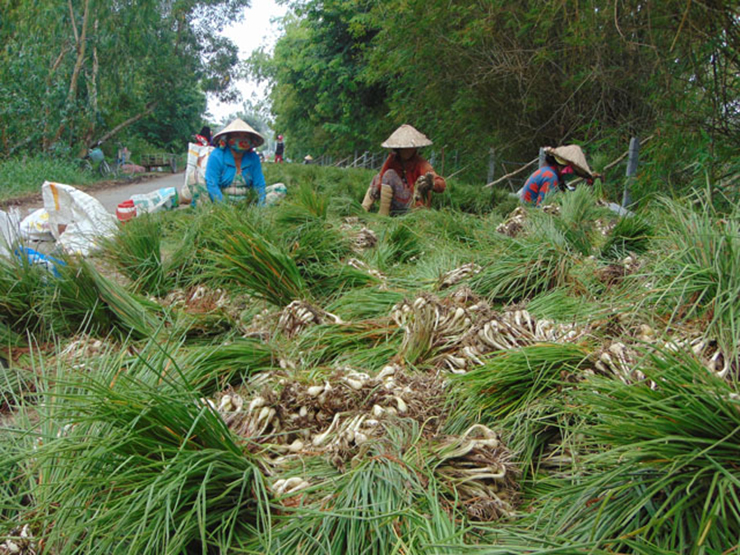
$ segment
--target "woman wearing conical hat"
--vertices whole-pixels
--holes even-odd
[[[591,171],[581,148],[576,145],[569,145],[555,148],[545,146],[545,165],[534,172],[527,180],[521,192],[521,200],[525,203],[539,206],[542,202],[546,195],[556,191],[565,189],[565,176],[575,174],[586,179],[589,184],[593,183],[593,179],[598,175]]]
[[[395,131],[381,146],[392,150],[380,171],[373,179],[367,191],[362,206],[368,212],[376,200],[380,200],[379,214],[384,215],[404,213],[413,207],[431,207],[431,191],[442,193],[446,187],[446,181],[436,174],[430,163],[418,154],[418,148],[433,144],[426,136],[411,126],[404,124]]]
[[[212,201],[217,202],[224,200],[224,193],[231,202],[237,202],[246,199],[248,188],[254,188],[257,193],[259,206],[265,203],[265,181],[262,171],[260,159],[254,149],[264,143],[264,138],[255,130],[242,120],[237,118],[219,132],[213,136],[213,142],[216,147],[210,155],[207,164],[205,178],[207,191]]]

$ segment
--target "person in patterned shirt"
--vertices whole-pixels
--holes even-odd
[[[418,153],[419,148],[431,145],[432,141],[410,125],[404,124],[397,129],[381,146],[392,150],[378,174],[374,176],[361,206],[369,212],[376,200],[380,200],[378,213],[385,216],[401,214],[417,207],[430,207],[432,193],[443,193],[446,187],[445,179],[436,174],[431,164]]]
[[[521,200],[525,203],[540,206],[545,196],[558,190],[565,190],[565,180],[564,176],[576,174],[591,184],[596,175],[590,169],[581,148],[575,144],[556,148],[545,147],[545,165],[534,172],[527,180],[521,192]]]

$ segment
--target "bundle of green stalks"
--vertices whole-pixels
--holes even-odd
[[[233,282],[246,288],[248,292],[257,297],[277,306],[285,306],[294,300],[308,298],[307,287],[293,258],[287,253],[267,240],[250,225],[244,225],[227,235],[213,239],[217,245],[211,253],[213,267],[206,275],[219,282]]]
[[[556,216],[537,210],[531,211],[527,223],[528,233],[542,241],[549,242],[557,248],[566,249],[584,256],[588,256],[594,247],[597,240],[597,234],[594,222],[600,218],[611,218],[610,213],[596,204],[596,199],[591,190],[584,186],[580,186],[573,192],[557,196],[556,201],[560,208],[560,213]]]
[[[405,296],[405,292],[373,287],[362,287],[364,288],[351,289],[335,299],[327,306],[327,310],[347,320],[364,320],[388,315],[392,307],[403,300]]]
[[[39,410],[38,441],[31,439],[27,455],[39,485],[32,491],[35,511],[25,517],[41,533],[49,551],[69,553],[143,553],[230,552],[237,535],[250,535],[268,527],[267,498],[257,461],[237,445],[220,417],[185,384],[172,379],[160,368],[133,367],[122,373],[117,363],[101,364],[96,371],[77,375],[66,371],[64,379],[50,374]],[[166,387],[162,387],[157,375],[164,376]]]
[[[548,319],[560,322],[587,322],[598,316],[604,309],[600,304],[582,296],[577,296],[565,288],[556,288],[545,291],[531,299],[527,304],[527,309],[530,313],[538,318]]]
[[[180,372],[187,383],[203,395],[209,395],[216,391],[221,391],[229,385],[237,385],[253,374],[279,366],[278,354],[272,347],[256,340],[250,339],[239,339],[225,344],[214,344],[191,348],[182,348],[175,357]]]
[[[151,215],[146,214],[118,227],[118,232],[103,243],[104,256],[114,264],[126,277],[132,281],[136,290],[151,295],[160,296],[171,288],[167,278],[167,272],[164,265],[161,249],[163,229],[162,223],[157,214]]]
[[[674,201],[663,201],[664,225],[658,247],[662,255],[654,263],[651,277],[657,282],[645,300],[650,304],[658,306],[663,311],[670,311],[671,320],[698,320],[697,325],[709,337],[717,340],[726,357],[734,361],[740,353],[740,226],[740,220],[737,212],[723,220],[707,206],[692,209]]]
[[[449,491],[435,476],[432,468],[426,465],[421,451],[414,446],[420,438],[399,427],[385,444],[371,446],[366,458],[344,473],[324,464],[309,464],[298,470],[315,485],[301,492],[297,497],[278,500],[278,513],[271,536],[259,538],[249,545],[249,553],[290,553],[343,555],[347,553],[362,553],[377,555],[392,553],[451,555],[462,548],[465,528],[459,523],[463,516],[444,500],[443,494]]]
[[[379,243],[376,248],[370,255],[370,262],[383,271],[388,269],[397,264],[404,264],[419,256],[422,252],[422,244],[421,239],[417,233],[403,222],[397,222],[384,229],[379,239]]]
[[[303,182],[296,190],[292,191],[289,199],[277,207],[275,219],[278,224],[284,226],[299,226],[312,223],[321,222],[325,222],[327,218],[327,208],[328,204],[326,196],[318,193],[315,188]]]
[[[484,422],[493,422],[555,392],[557,388],[566,385],[577,377],[579,369],[585,365],[589,351],[582,346],[571,344],[546,344],[542,343],[502,352],[488,359],[485,364],[461,375],[454,376],[453,380],[458,384],[458,411],[468,416],[475,414]]]
[[[88,262],[71,258],[64,258],[65,264],[57,266],[58,276],[54,276],[45,268],[16,258],[8,259],[0,257],[0,302],[7,311],[7,316],[13,323],[12,328],[17,332],[30,332],[39,335],[44,341],[55,335],[72,335],[82,330],[105,335],[115,329],[124,334],[132,333],[139,337],[151,337],[162,324],[155,315],[160,307],[130,293],[122,286],[104,277]]]
[[[44,318],[44,300],[49,290],[47,283],[52,277],[47,271],[32,264],[24,257],[10,257],[0,256],[0,314],[9,330],[22,333],[27,330],[33,332],[43,329],[45,323]]]
[[[632,253],[638,255],[643,254],[649,250],[651,242],[654,232],[653,227],[646,218],[638,214],[626,216],[619,219],[614,227],[607,236],[606,240],[600,249],[601,257],[608,259],[617,259],[622,258]]]
[[[488,263],[478,275],[470,281],[470,285],[473,290],[493,302],[513,303],[523,301],[543,292],[569,284],[569,272],[573,263],[569,254],[544,242],[534,242],[523,240],[511,240],[504,251]]]
[[[355,364],[364,368],[379,368],[398,353],[402,336],[397,329],[386,320],[365,320],[344,324],[328,324],[312,327],[302,334],[295,345],[294,358],[302,360],[305,365],[326,365],[334,363]]]
[[[533,544],[542,548],[549,543],[543,538],[560,538],[560,545],[588,545],[614,552],[661,553],[726,553],[737,545],[737,531],[740,527],[740,474],[736,462],[740,441],[740,403],[736,390],[710,373],[688,352],[668,353],[654,352],[648,357],[643,368],[648,380],[633,386],[607,379],[594,379],[584,383],[573,399],[580,411],[589,413],[595,424],[579,429],[599,450],[585,459],[583,467],[590,469],[542,498],[535,513],[524,524],[543,539]]]

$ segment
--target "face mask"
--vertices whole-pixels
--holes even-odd
[[[236,152],[246,152],[252,149],[252,145],[250,139],[230,139],[228,142],[229,146]]]

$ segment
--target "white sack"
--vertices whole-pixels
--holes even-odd
[[[102,238],[113,236],[117,230],[116,218],[106,210],[104,206],[95,198],[69,185],[54,183],[46,181],[42,186],[42,194],[45,208],[48,213],[51,232],[57,241],[67,253],[87,256],[93,251],[97,249]]]
[[[168,187],[156,190],[149,193],[132,195],[130,198],[136,207],[136,212],[137,216],[145,213],[149,213],[172,209],[178,206],[178,194],[175,187]]]
[[[206,188],[205,174],[208,160],[210,154],[215,148],[211,146],[204,146],[192,143],[188,144],[188,153],[184,184],[180,192],[180,198],[184,201],[188,202],[192,200],[194,195],[198,193],[198,201],[209,201],[209,196],[205,194]]]
[[[0,210],[0,255],[9,255],[13,246],[20,240],[20,216],[18,210],[14,209],[8,213]]]
[[[20,226],[21,237],[26,240],[31,241],[54,241],[55,237],[52,233],[49,218],[49,214],[45,208],[39,208],[31,213],[21,221]]]

